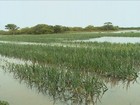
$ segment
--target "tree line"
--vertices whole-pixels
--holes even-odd
[[[6,32],[5,30],[0,30],[0,34],[6,35],[15,34],[46,34],[59,33],[70,32],[74,32],[89,31],[87,32],[96,31],[109,31],[118,30],[119,28],[118,26],[114,26],[111,22],[107,22],[102,26],[98,27],[92,26],[94,25],[89,25],[84,28],[80,27],[70,27],[58,25],[52,26],[53,25],[42,24],[38,24],[32,27],[29,27],[21,28],[14,24],[9,24],[5,25]]]

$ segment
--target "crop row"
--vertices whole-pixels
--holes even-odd
[[[20,45],[4,44],[0,44],[0,54],[6,56],[7,56],[24,59],[25,60],[30,60],[35,63],[38,63],[44,65],[53,65],[62,68],[67,68],[71,70],[80,71],[94,72],[105,76],[122,78],[123,79],[132,79],[137,77],[137,73],[138,71],[137,69],[140,64],[140,49],[139,44],[113,44],[115,45],[109,44],[100,44],[96,47],[97,43],[95,45],[93,44],[95,48],[75,47],[66,47],[60,46],[62,47],[54,46],[46,46]]]

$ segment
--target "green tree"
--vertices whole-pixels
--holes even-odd
[[[105,21],[104,26],[113,26],[112,22],[106,22]]]
[[[93,25],[87,25],[89,26],[85,27],[85,30],[88,31],[93,31],[95,29]]]
[[[18,27],[14,24],[7,24],[6,26],[5,24],[5,29],[8,29],[10,31],[14,31],[19,29],[19,27]]]
[[[45,24],[39,24],[31,28],[32,34],[47,34],[55,32],[54,31],[53,27]]]
[[[54,28],[54,33],[61,33],[62,31],[62,26],[58,25],[56,25],[52,28]]]
[[[31,28],[27,27],[20,29],[20,33],[23,34],[32,34],[32,32]]]
[[[5,24],[5,29],[9,30],[10,33],[15,34],[15,32],[20,28],[18,27],[14,24],[7,24],[6,26]]]
[[[103,27],[101,28],[104,30],[108,30],[106,31],[111,30],[117,30],[118,28],[118,26],[112,26],[114,25],[110,22],[105,22]]]
[[[78,31],[76,32],[80,31],[79,32],[83,31],[83,28],[81,27],[70,27],[70,31]]]

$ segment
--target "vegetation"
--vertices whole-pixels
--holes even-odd
[[[0,34],[8,34],[6,35],[15,34],[47,34],[58,33],[71,32],[75,32],[90,31],[88,32],[93,31],[105,31],[118,30],[118,27],[114,26],[113,25],[111,22],[106,22],[111,24],[106,24],[105,22],[105,25],[100,27],[95,27],[91,25],[88,26],[84,28],[80,27],[68,27],[59,25],[51,26],[53,25],[41,24],[35,25],[37,26],[23,28],[19,29],[19,27],[18,27],[14,24],[9,24],[5,25],[5,28],[9,30],[10,31],[0,31]]]
[[[10,31],[14,31],[18,29],[20,27],[18,27],[14,24],[9,24],[5,25],[5,28],[9,30]]]
[[[123,27],[115,26],[110,22],[105,22],[103,26],[97,26],[89,25],[83,28],[84,27],[71,27],[59,25],[56,25],[52,26],[54,25],[42,24],[38,24],[32,27],[27,27],[21,28],[14,24],[9,24],[5,25],[5,29],[9,30],[8,31],[0,30],[0,35],[11,35],[16,34],[14,35],[27,34],[33,34],[31,35],[40,34],[50,34],[59,33],[74,32],[104,32],[108,31],[106,32],[121,30],[140,30],[140,27]]]
[[[28,42],[46,43],[62,42],[67,41],[79,40],[84,39],[94,38],[106,36],[112,36],[117,37],[115,36],[124,37],[140,37],[140,34],[138,33],[100,33],[84,32],[75,33],[77,32],[73,33],[68,33],[54,34],[38,35],[1,35],[0,38],[1,41],[13,41]]]
[[[5,29],[8,29],[9,30],[9,34],[15,34],[16,32],[19,28],[20,27],[18,27],[14,24],[7,24],[6,26],[5,24]]]
[[[5,101],[0,101],[0,105],[9,105],[9,103]]]
[[[139,65],[140,61],[139,60],[140,55],[139,48],[140,50],[139,44],[114,44],[104,43],[102,44],[98,43],[94,43],[93,42],[92,47],[66,47],[60,46],[62,47],[54,46],[45,46],[37,45],[39,46],[29,45],[19,45],[1,44],[0,47],[0,51],[1,55],[9,56],[13,57],[20,58],[27,60],[32,60],[30,61],[36,62],[40,64],[46,64],[55,65],[59,67],[65,67],[74,70],[78,71],[78,70],[82,71],[86,71],[95,72],[99,74],[109,76],[116,77],[124,79],[134,78],[137,77],[137,71],[135,68],[135,66]]]
[[[114,25],[110,22],[106,22],[106,24],[105,22],[103,28],[102,26],[103,30],[108,30],[106,31],[113,30],[118,30],[120,28],[117,26],[112,26]]]
[[[48,46],[42,45],[23,45],[15,43],[15,44],[6,43],[0,42],[0,55],[4,56],[17,58],[25,60],[25,62],[29,60],[33,64],[27,64],[23,65],[19,64],[7,64],[8,71],[13,73],[15,77],[20,79],[20,81],[25,81],[31,88],[35,86],[38,90],[44,94],[48,94],[54,98],[54,100],[70,101],[72,103],[80,104],[80,105],[84,104],[88,105],[92,103],[93,104],[102,96],[107,89],[105,83],[101,78],[109,78],[109,80],[113,78],[126,81],[131,81],[136,79],[138,75],[140,62],[140,44],[121,44],[101,43],[93,42],[95,43],[87,42],[76,42],[75,40],[85,39],[98,37],[105,36],[127,36],[134,37],[132,36],[140,37],[139,33],[93,33],[86,32],[82,33],[72,33],[58,34],[36,35],[14,35],[12,36],[8,35],[4,35],[0,36],[0,41],[11,41],[16,42],[14,41],[27,42],[33,42],[46,43]],[[59,43],[62,46],[58,46]],[[54,44],[56,46],[51,46]]]
[[[65,102],[70,101],[71,101],[71,103],[83,104],[84,103],[92,103],[94,104],[98,99],[98,98],[102,96],[107,89],[107,88],[101,80],[102,79],[96,78],[97,76],[93,74],[92,75],[89,73],[76,71],[72,71],[67,69],[62,69],[51,66],[46,65],[44,66],[36,64],[29,65],[27,64],[23,65],[17,64],[7,64],[6,68],[7,67],[10,73],[11,72],[15,74],[13,75],[21,81],[25,81],[28,85],[28,86],[32,88],[33,87],[37,88],[39,92],[41,92],[44,94],[48,94],[53,97],[54,100],[58,100],[59,99]]]

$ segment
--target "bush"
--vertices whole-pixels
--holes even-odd
[[[9,103],[5,101],[0,101],[0,105],[9,105]]]

